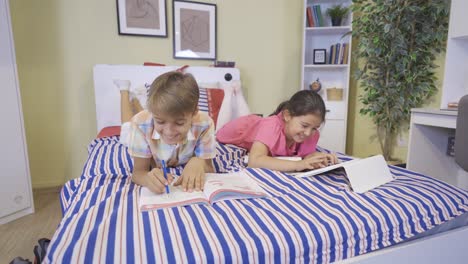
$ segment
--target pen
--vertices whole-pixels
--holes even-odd
[[[165,180],[167,181],[167,172],[166,165],[164,160],[161,160],[162,164],[162,168]],[[165,186],[166,190],[166,194],[169,194],[169,186],[167,185]]]

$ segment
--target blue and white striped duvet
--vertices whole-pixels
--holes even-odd
[[[64,216],[50,244],[46,262],[55,263],[71,262],[76,263],[151,263],[155,262],[210,263],[274,263],[311,262],[326,263],[348,258],[398,243],[450,220],[468,211],[468,193],[464,191],[431,178],[394,167],[390,168],[396,180],[362,195],[351,191],[343,174],[335,173],[309,178],[293,178],[286,174],[264,169],[247,169],[247,173],[271,194],[273,198],[217,202],[214,206],[196,205],[140,213],[138,206],[140,188],[132,183],[128,176],[132,165],[131,160],[123,147],[115,137],[94,140],[89,149],[90,154],[81,177],[69,182],[64,186],[61,199]],[[242,167],[243,151],[234,147],[219,145],[216,166],[219,172]],[[350,157],[340,156],[344,161]]]

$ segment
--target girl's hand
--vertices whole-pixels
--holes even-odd
[[[305,157],[303,160],[297,161],[296,171],[311,170],[326,167],[328,162],[326,158],[325,157],[317,156],[308,156],[310,157]]]
[[[339,163],[339,161],[335,154],[319,152],[315,152],[306,156],[305,159],[306,159],[310,157],[320,157],[327,160],[326,165],[326,166],[333,165]]]
[[[181,184],[184,191],[192,192],[193,190],[198,191],[202,191],[205,183],[205,167],[204,169],[205,160],[194,157],[189,160],[182,173],[178,180],[173,184],[176,186]]]
[[[156,193],[161,194],[165,192],[165,186],[171,184],[174,178],[172,174],[168,173],[167,174],[167,180],[165,179],[164,174],[162,170],[158,168],[154,168],[145,175],[143,184],[142,185],[148,188],[153,192]]]
[[[298,171],[316,169],[326,167],[331,165],[336,164],[339,162],[337,157],[333,154],[318,152],[314,152],[314,153],[307,155],[303,160],[299,161],[299,164],[296,170]]]

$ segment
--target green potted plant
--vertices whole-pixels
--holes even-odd
[[[355,53],[360,62],[356,74],[362,93],[359,99],[362,104],[360,111],[361,115],[368,115],[373,121],[376,126],[376,133],[383,155],[387,161],[395,160],[392,156],[396,140],[400,132],[407,127],[412,108],[419,107],[435,94],[437,89],[435,70],[437,66],[435,61],[439,53],[443,52],[446,42],[448,26],[449,8],[448,1],[441,0],[433,1],[402,1],[402,6],[396,7],[393,1],[379,1],[370,3],[366,0],[353,0],[353,12],[360,14],[358,19],[354,19],[352,35],[359,41]]]
[[[334,5],[326,10],[326,14],[331,18],[331,22],[332,26],[340,26],[343,18],[346,16],[349,10],[349,8],[347,7],[345,7],[340,4],[336,5]]]

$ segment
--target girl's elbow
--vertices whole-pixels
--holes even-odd
[[[258,158],[256,157],[249,157],[248,166],[248,167],[252,168],[256,168],[260,167],[259,165]]]

